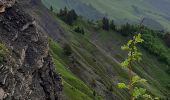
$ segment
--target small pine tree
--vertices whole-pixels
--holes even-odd
[[[60,19],[67,23],[67,24],[72,25],[75,20],[77,20],[78,16],[74,10],[73,9],[69,11],[65,6],[64,10],[60,9],[59,13],[57,15]]]
[[[56,15],[60,17],[63,16],[64,16],[64,12],[63,9],[60,9],[58,14]]]
[[[72,16],[73,20],[76,20],[78,16],[75,11],[75,10],[72,9],[70,12],[71,16]]]
[[[64,52],[64,53],[66,56],[70,56],[72,54],[72,50],[69,44],[65,44],[63,48]]]
[[[110,23],[110,29],[115,31],[116,29],[116,24],[115,26],[113,19]]]
[[[54,7],[50,6],[50,11],[53,12],[53,8]]]
[[[74,30],[75,32],[80,33],[84,35],[85,33],[83,28],[81,26],[81,29],[78,25]]]
[[[109,22],[108,18],[104,17],[102,20],[102,28],[107,31],[109,31]]]
[[[64,7],[63,14],[65,17],[68,13],[68,11],[67,7]]]

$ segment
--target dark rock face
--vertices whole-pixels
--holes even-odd
[[[48,43],[47,36],[41,33],[41,30],[37,28],[37,26],[35,20],[27,14],[23,12],[17,4],[10,8],[7,8],[5,12],[4,13],[0,13],[0,42],[2,42],[6,44],[10,52],[7,58],[2,65],[1,63],[0,66],[0,100],[2,99],[9,100],[56,100],[60,99],[60,93],[62,89],[61,79],[59,75],[55,73],[54,65],[53,65],[51,57],[49,56],[48,49]]]

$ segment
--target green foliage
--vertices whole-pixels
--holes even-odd
[[[63,48],[64,53],[66,56],[70,56],[72,54],[72,50],[70,46],[71,45],[65,44]]]
[[[69,10],[65,7],[64,9],[60,9],[60,12],[57,14],[59,18],[65,22],[70,25],[72,25],[75,20],[77,20],[78,16],[74,10],[73,9]]]
[[[169,48],[170,48],[170,33],[166,33],[163,37],[164,41]]]
[[[122,89],[126,89],[127,88],[128,90],[128,86],[124,83],[118,83],[118,88]]]
[[[141,78],[138,76],[133,76],[132,80],[132,84],[141,83],[146,83],[146,80]]]
[[[102,28],[107,31],[109,31],[110,28],[109,23],[109,19],[105,17],[102,19]]]
[[[54,7],[50,6],[50,11],[53,12],[53,8]]]
[[[111,30],[116,31],[116,26],[113,20],[111,20],[110,24],[110,28]]]
[[[145,95],[146,91],[146,89],[142,88],[135,87],[133,90],[132,94],[135,100],[136,99],[137,99],[141,96]]]
[[[128,68],[129,72],[128,74],[129,76],[129,84],[127,85],[124,83],[118,83],[118,88],[123,89],[127,89],[129,91],[131,98],[131,100],[133,100],[143,97],[145,100],[146,96],[145,98],[146,95],[151,97],[150,95],[146,94],[146,89],[139,87],[135,86],[138,84],[142,84],[146,83],[146,80],[141,78],[138,76],[137,75],[135,76],[132,75],[132,64],[134,61],[138,61],[142,59],[141,58],[142,53],[138,51],[137,46],[138,43],[141,43],[145,41],[141,38],[141,34],[138,34],[134,36],[132,40],[129,40],[127,44],[121,47],[122,49],[123,50],[128,51],[128,55],[127,59],[123,62],[122,61],[121,66],[125,67],[123,68]],[[151,100],[153,100],[152,98]]]
[[[156,56],[157,56],[158,59],[163,62],[169,66],[170,66],[170,53],[169,54],[170,49],[164,44],[162,38],[161,39],[159,34],[161,34],[161,33],[147,29],[143,29],[143,39],[147,42],[144,42],[142,46],[152,54]],[[169,72],[169,69],[170,67],[167,69],[167,72]],[[168,40],[168,37],[167,38]]]
[[[84,35],[85,33],[83,28],[78,26],[74,29],[75,32],[80,33]]]
[[[145,100],[159,100],[159,98],[157,97],[153,98],[151,95],[145,94],[144,93],[143,98],[145,98]]]
[[[50,52],[53,58],[53,61],[56,66],[56,71],[62,75],[63,81],[64,89],[63,91],[70,100],[92,100],[93,95],[93,91],[81,80],[70,71],[67,66],[68,66],[67,63],[67,59],[65,59],[69,57],[65,57],[64,49],[58,44],[51,39],[49,39]],[[70,48],[69,46],[68,48]]]
[[[74,53],[77,53],[78,51],[78,55],[83,59],[80,59],[80,61],[84,60],[83,64],[79,65],[79,67],[80,69],[85,68],[81,66],[84,65],[85,67],[90,69],[91,67],[95,69],[95,72],[100,73],[98,74],[100,77],[108,74],[103,73],[105,69],[106,68],[105,63],[111,62],[115,63],[114,61],[110,60],[107,62],[104,60],[98,65],[93,64],[94,61],[90,61],[90,56],[91,58],[95,55],[101,55],[101,51],[100,53],[96,53],[96,52],[91,53],[91,49],[92,50],[96,51],[96,47],[90,46],[89,47],[90,42],[91,42],[89,37],[91,37],[93,33],[100,36],[96,39],[103,45],[105,45],[108,43],[113,44],[114,50],[119,51],[115,53],[121,54],[120,55],[119,60],[121,60],[125,57],[124,56],[118,45],[123,43],[122,39],[123,40],[126,40],[126,37],[122,37],[120,34],[116,34],[116,32],[110,31],[107,32],[102,30],[90,30],[94,28],[91,25],[84,23],[87,22],[81,19],[75,22],[74,25],[81,26],[86,30],[86,33],[87,37],[85,36],[74,34],[73,29],[73,27],[65,24],[63,21],[59,21],[66,31],[70,31],[69,35],[70,34],[78,38],[71,38],[72,42],[73,41],[76,48],[76,52],[74,49],[74,47],[72,47]],[[166,94],[167,88],[164,87],[166,87],[168,82],[169,82],[169,77],[165,72],[164,74],[165,67],[164,69],[165,64],[158,61],[155,56],[151,55],[145,50],[142,49],[143,55],[142,59],[143,58],[142,62],[138,63],[135,63],[135,65],[133,68],[135,72],[143,78],[144,78],[150,81],[149,82],[147,89],[150,92],[155,95],[159,95],[159,97],[164,98],[164,96],[165,96],[169,97]],[[120,78],[121,80],[125,78],[127,76],[120,67],[116,65],[112,65],[115,71],[121,73],[117,75],[121,77]],[[114,86],[114,93],[117,93],[119,97],[122,97],[122,100],[128,96],[126,93],[126,92],[120,90],[116,90]],[[109,78],[107,79],[102,77],[102,80],[103,84],[107,83],[107,80],[109,80]],[[107,55],[107,53],[104,53],[104,56],[98,57],[100,58],[104,58],[105,60],[105,55]],[[72,67],[68,69],[75,71],[75,67]],[[102,46],[101,49],[105,48],[107,46]],[[79,48],[80,45],[83,45],[84,47]],[[102,68],[102,71],[99,71],[101,70],[96,68]],[[109,89],[109,86],[111,85],[107,85],[107,89]],[[117,43],[113,43],[114,40]],[[113,57],[117,59],[117,57],[115,56]],[[58,17],[57,20],[59,20]],[[86,38],[86,40],[83,39]],[[90,55],[93,54],[95,54],[94,55]],[[65,40],[68,41],[70,40]],[[99,44],[94,44],[97,45]],[[85,61],[85,65],[84,63]],[[90,64],[90,68],[89,66]]]
[[[93,96],[96,96],[96,92],[97,91],[93,90]]]
[[[4,44],[0,43],[0,64],[2,64],[6,57],[8,52],[8,50]]]
[[[158,59],[163,62],[170,66],[170,52],[169,54],[170,49],[168,48],[170,39],[170,37],[169,33],[168,33],[163,36],[162,34],[164,33],[156,31],[146,28],[148,27],[142,26],[142,28],[138,26],[131,25],[127,23],[127,24],[120,26],[122,27],[118,30],[117,31],[121,33],[124,36],[130,36],[134,33],[141,31],[142,31],[142,34],[144,42],[143,41],[142,47],[144,48],[152,54],[156,56],[157,56]],[[126,60],[126,61],[122,63],[125,67],[127,64],[125,63],[127,63],[129,59]],[[122,47],[122,49],[128,49],[127,46],[126,47]],[[169,68],[168,67],[167,72],[169,72]],[[129,41],[129,45],[130,43],[131,42],[133,41]],[[140,55],[140,53],[137,54]]]
[[[138,29],[138,27],[133,26],[135,25],[131,25],[128,23],[127,22],[124,26],[123,24],[119,30],[116,30],[120,33],[121,33],[122,36],[128,36],[133,34],[131,33],[136,33]]]
[[[134,61],[139,60],[137,61],[141,60],[141,55],[143,55],[139,52],[138,51],[137,47],[135,46],[139,43],[142,43],[143,41],[143,39],[141,39],[141,34],[137,34],[139,35],[135,35],[132,40],[129,40],[127,44],[121,47],[122,50],[124,50],[128,51],[128,58],[123,62],[120,64],[124,67],[128,67],[131,62]]]

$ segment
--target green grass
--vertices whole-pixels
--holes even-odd
[[[69,66],[66,64],[69,63],[65,60],[68,60],[63,58],[65,58],[63,54],[63,50],[60,46],[60,45],[54,42],[53,40],[49,39],[50,49],[51,55],[52,53],[54,63],[56,66],[56,68],[57,72],[61,74],[63,79],[64,87],[64,92],[69,100],[92,100],[93,97],[92,90],[82,81],[69,70]]]

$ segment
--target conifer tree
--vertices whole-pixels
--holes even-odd
[[[53,8],[54,7],[50,6],[50,11],[53,12]]]
[[[110,29],[115,31],[116,29],[116,24],[115,26],[114,21],[113,19],[110,23]]]
[[[109,22],[108,18],[104,17],[102,20],[102,28],[107,31],[109,31]]]

